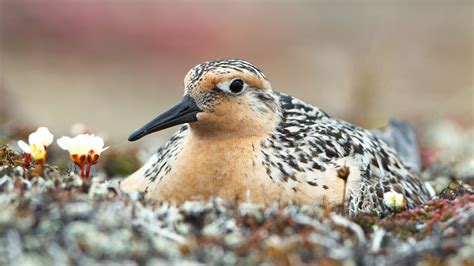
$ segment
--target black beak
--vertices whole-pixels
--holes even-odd
[[[186,94],[181,100],[181,101],[169,110],[161,114],[141,128],[137,130],[130,135],[128,139],[130,141],[134,141],[154,132],[168,128],[176,125],[193,122],[197,121],[197,113],[202,111],[197,105],[194,99]]]

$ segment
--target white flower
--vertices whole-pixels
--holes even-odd
[[[406,200],[403,195],[403,194],[393,191],[389,191],[389,192],[384,193],[384,203],[387,208],[394,210],[399,210],[404,208],[406,204]]]
[[[67,137],[63,137],[57,140],[57,144],[64,150],[68,151],[72,159],[80,168],[87,164],[92,165],[96,164],[102,152],[108,149],[108,147],[104,148],[104,142],[102,138],[94,135],[88,134],[81,134],[73,138]]]
[[[40,127],[34,132],[29,135],[28,144],[22,140],[18,141],[18,146],[22,149],[24,153],[29,154],[37,163],[42,164],[46,161],[47,157],[47,153],[46,148],[53,142],[54,136],[49,131],[46,127]]]

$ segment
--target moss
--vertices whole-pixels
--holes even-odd
[[[7,145],[4,145],[0,147],[0,165],[6,165],[14,167],[20,166],[24,165],[25,161],[25,159],[23,155],[13,150]]]
[[[474,201],[474,195],[468,192],[464,193],[460,193],[460,197],[451,200],[440,198],[433,200],[412,210],[407,210],[399,214],[392,215],[381,220],[380,225],[388,231],[402,239],[406,239],[409,237],[413,237],[417,239],[422,239],[436,231],[442,232],[450,227],[451,222],[459,219],[463,219],[464,208],[472,208],[472,204]]]
[[[464,185],[457,182],[452,182],[448,187],[444,189],[440,192],[439,197],[443,199],[453,200],[465,194],[469,194],[473,195],[474,193],[474,192],[470,186],[464,186]]]
[[[132,173],[141,166],[139,161],[137,157],[137,150],[130,150],[122,151],[120,152],[108,151],[104,153],[100,161],[100,163],[107,176],[126,176]]]
[[[361,226],[365,233],[366,234],[368,234],[373,233],[374,227],[375,226],[379,223],[380,219],[377,215],[361,213],[354,216],[353,219],[354,222]]]
[[[89,190],[84,190],[80,177],[67,171],[67,156],[63,153],[50,157],[62,167],[46,165],[43,170],[33,166],[24,169],[24,156],[5,145],[0,147],[0,222],[0,244],[13,238],[21,241],[24,254],[37,254],[33,261],[50,261],[54,255],[51,251],[51,247],[59,251],[70,264],[79,264],[86,261],[92,264],[104,264],[132,260],[140,264],[166,263],[177,264],[182,260],[196,261],[206,264],[268,264],[320,264],[337,265],[342,263],[361,264],[381,260],[389,264],[414,264],[426,262],[446,263],[448,257],[460,256],[461,251],[469,248],[469,239],[473,226],[472,211],[474,199],[471,188],[465,185],[453,185],[442,192],[438,198],[411,210],[405,210],[382,218],[367,214],[360,214],[346,218],[351,226],[337,225],[330,219],[333,213],[344,215],[345,211],[343,207],[285,205],[263,206],[251,203],[239,204],[216,199],[212,201],[195,201],[179,206],[164,202],[156,202],[142,195],[125,194],[118,189],[117,183],[107,178],[128,175],[140,166],[135,150],[119,151],[106,151],[96,167],[107,175],[106,179],[93,178]],[[374,244],[375,228],[383,228],[387,234],[381,238],[379,252],[371,252],[366,249]],[[357,225],[361,226],[367,240],[361,243],[353,231]],[[11,245],[0,245],[0,254],[6,254]],[[406,249],[407,245],[424,246],[428,250]],[[0,256],[0,264],[11,264],[7,256]],[[393,256],[402,249],[405,254]]]
[[[8,139],[4,138],[3,139],[0,135],[0,146],[6,145],[8,143]]]

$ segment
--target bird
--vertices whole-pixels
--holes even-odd
[[[175,106],[159,115],[131,134],[128,140],[135,141],[149,134],[175,126],[180,128],[162,145],[141,168],[120,183],[122,190],[129,192],[142,192],[154,199],[173,202],[179,204],[189,200],[219,198],[241,202],[248,201],[265,204],[297,204],[341,206],[351,215],[359,213],[387,214],[391,211],[383,202],[383,195],[391,190],[404,195],[408,209],[430,200],[430,190],[417,173],[383,138],[382,134],[378,134],[333,117],[320,109],[295,97],[274,91],[271,84],[262,71],[249,62],[237,58],[203,62],[191,69],[184,78],[184,95]]]

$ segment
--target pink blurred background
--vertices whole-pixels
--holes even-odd
[[[120,1],[1,0],[1,58],[0,117],[6,125],[31,123],[48,126],[55,132],[68,133],[72,123],[81,122],[119,142],[124,142],[131,131],[175,103],[183,93],[183,77],[190,68],[203,61],[224,58],[242,58],[253,63],[266,73],[275,90],[297,96],[323,109],[329,113],[366,127],[380,127],[393,115],[418,125],[431,120],[449,119],[470,125],[474,123],[473,48],[473,7],[470,1],[270,1],[204,1],[196,2],[174,1]],[[156,138],[164,137],[174,130],[156,134]]]

